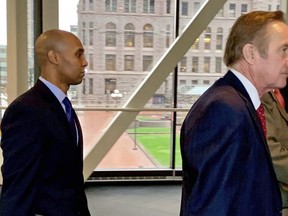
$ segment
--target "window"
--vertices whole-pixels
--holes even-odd
[[[218,12],[216,16],[217,17],[224,17],[224,11],[222,7]]]
[[[134,56],[132,55],[125,55],[124,64],[124,71],[134,71]]]
[[[192,47],[192,49],[199,49],[199,38],[197,38],[193,44]]]
[[[222,58],[220,57],[216,57],[215,60],[215,72],[217,73],[221,73],[222,69]]]
[[[166,47],[168,48],[170,45],[170,38],[171,36],[170,25],[166,25]]]
[[[92,46],[93,46],[94,36],[94,32],[93,27],[94,23],[93,22],[89,22],[89,45]]]
[[[216,42],[216,50],[222,50],[223,40],[223,30],[220,26],[218,29],[217,27]]]
[[[111,54],[107,54],[106,57],[106,70],[115,71],[116,69],[116,55]]]
[[[199,57],[194,57],[196,56],[192,57],[192,72],[198,72],[199,68]]]
[[[106,26],[106,46],[111,47],[115,47],[116,45],[116,25],[113,23],[108,23]]]
[[[166,0],[166,14],[171,14],[171,0]]]
[[[85,11],[86,11],[86,0],[83,0],[82,6],[82,10]]]
[[[124,11],[126,13],[136,13],[136,0],[125,0]]]
[[[205,80],[204,79],[203,84],[208,85],[210,84],[210,81],[209,80]]]
[[[81,30],[82,34],[82,41],[83,45],[86,45],[86,23],[84,22],[82,22],[82,32]]]
[[[143,71],[149,71],[151,69],[153,61],[153,56],[144,55],[143,58]]]
[[[244,14],[248,12],[248,5],[246,4],[241,4],[241,14]]]
[[[89,94],[93,94],[93,78],[89,78]]]
[[[209,27],[207,27],[205,32],[204,43],[204,48],[210,50],[211,46],[211,28]]]
[[[135,45],[135,28],[133,24],[130,23],[125,25],[124,39],[125,41],[124,40],[125,47],[134,47]]]
[[[105,0],[105,11],[108,12],[117,12],[117,0]]]
[[[197,13],[200,8],[201,5],[200,2],[194,2],[194,7],[193,14]]]
[[[204,57],[204,70],[203,68],[204,72],[205,73],[209,73],[210,71],[210,57]]]
[[[153,48],[153,26],[150,24],[146,24],[143,29],[144,33],[143,31],[143,47],[148,48]]]
[[[185,57],[183,57],[180,63],[180,72],[186,72],[187,62],[187,58]]]
[[[93,1],[94,0],[89,0],[89,11],[93,11],[94,9],[94,5],[92,4],[94,4]]]
[[[197,85],[198,84],[198,80],[192,80],[191,83],[193,85]]]
[[[86,78],[83,78],[81,85],[82,85],[82,94],[85,95],[86,93],[86,83],[85,85],[86,81]]]
[[[109,95],[110,94],[116,89],[116,79],[114,78],[105,78],[105,85],[104,83],[105,87],[105,91],[104,93]]]
[[[88,66],[89,70],[93,70],[94,68],[94,58],[93,53],[89,53],[89,62]]]
[[[148,13],[153,14],[154,12],[154,0],[143,0],[143,13]]]
[[[229,4],[229,12],[228,16],[231,17],[236,17],[236,4]]]
[[[188,2],[182,2],[181,7],[182,5],[181,10],[181,15],[184,16],[188,16]]]
[[[179,82],[179,86],[184,85],[186,85],[186,80],[180,80]]]

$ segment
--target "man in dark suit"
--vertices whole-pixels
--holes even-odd
[[[50,30],[43,33],[36,41],[35,50],[41,70],[41,76],[34,86],[11,103],[5,112],[1,125],[2,136],[1,145],[4,161],[2,168],[3,182],[1,197],[1,216],[30,216],[34,215],[55,216],[90,216],[84,189],[83,168],[83,143],[81,127],[73,109],[72,112],[72,123],[70,127],[66,114],[69,108],[63,103],[70,85],[80,84],[85,74],[84,71],[87,64],[84,54],[84,49],[79,39],[72,33],[60,30]]]
[[[256,11],[240,16],[233,26],[227,41],[224,57],[224,62],[230,68],[225,76],[214,83],[193,105],[186,118],[181,129],[181,151],[183,163],[183,182],[181,208],[180,216],[261,216],[280,216],[282,206],[280,192],[272,163],[263,128],[257,115],[257,110],[261,103],[260,99],[263,94],[275,88],[280,88],[285,86],[288,73],[288,27],[284,20],[284,14],[280,11],[273,12]]]

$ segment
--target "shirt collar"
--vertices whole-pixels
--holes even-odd
[[[59,88],[50,82],[46,80],[42,77],[40,75],[39,80],[40,80],[46,85],[59,101],[61,104],[63,100],[66,96],[66,94]]]
[[[240,81],[241,82],[248,93],[249,96],[252,102],[255,109],[256,109],[260,106],[261,102],[260,99],[258,92],[256,88],[244,75],[232,68],[230,68],[230,70]]]

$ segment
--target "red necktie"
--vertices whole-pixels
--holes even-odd
[[[285,102],[283,97],[279,89],[274,89],[274,93],[278,101],[285,110]]]
[[[261,123],[264,133],[265,137],[267,134],[266,121],[264,111],[264,107],[261,103],[257,110],[257,113]]]

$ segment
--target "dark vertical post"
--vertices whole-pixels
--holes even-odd
[[[176,136],[177,112],[175,111],[173,111],[171,117],[172,115],[171,122],[172,120],[171,129],[171,133],[172,137],[171,144],[171,167],[173,171],[175,168],[175,162],[176,152],[175,154],[176,148]],[[178,77],[178,65],[174,68],[173,79],[173,99],[172,97],[173,103],[173,108],[177,108],[177,97]],[[174,25],[175,25],[174,31],[175,39],[178,37],[179,33],[179,21],[180,5],[180,1],[178,0],[176,0],[175,9]]]
[[[43,5],[42,0],[33,0],[33,14],[34,22],[33,27],[34,45],[36,41],[36,40],[41,33],[43,32],[42,17],[42,11]],[[35,49],[34,52],[34,83],[39,78],[40,74],[40,70],[35,54]]]

